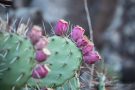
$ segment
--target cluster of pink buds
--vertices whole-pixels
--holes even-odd
[[[83,56],[84,63],[85,62],[89,64],[92,64],[101,59],[101,57],[98,52],[94,50],[94,46],[93,42],[92,42],[87,38],[88,37],[84,35],[85,30],[81,27],[77,25],[77,26],[74,27],[71,33],[71,37],[74,42],[76,43],[77,47],[81,49]]]
[[[41,64],[38,65],[34,68],[32,73],[32,77],[38,79],[46,77],[48,74],[48,72],[51,70],[45,65],[39,65]]]
[[[81,49],[83,56],[84,63],[85,62],[89,64],[92,64],[99,60],[101,60],[101,57],[97,51],[95,51],[93,42],[92,42],[87,38],[88,37],[84,35],[85,30],[81,27],[77,25],[77,26],[74,27],[71,33],[71,39],[76,43],[77,47]],[[55,28],[55,34],[59,36],[61,36],[65,35],[69,26],[68,22],[65,21],[61,19],[61,20],[58,21]]]
[[[46,61],[50,54],[51,54],[49,50],[47,48],[48,42],[49,42],[47,38],[44,36],[43,36],[41,27],[37,26],[33,26],[33,27],[28,35],[31,41],[34,46],[36,51],[36,56],[35,54],[36,57],[35,58],[38,63]],[[35,68],[34,69],[32,75],[33,78],[39,78],[37,79],[41,78],[44,78],[48,73],[48,69],[43,65],[39,65]]]

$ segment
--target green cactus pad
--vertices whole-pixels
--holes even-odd
[[[48,77],[46,77],[42,79],[33,79],[29,80],[29,85],[34,86],[38,84],[40,88],[41,87],[47,87],[52,88],[52,87],[54,88],[58,86],[60,86],[68,80],[75,76],[75,72],[79,69],[82,61],[82,56],[81,52],[71,40],[65,37],[53,36],[49,38],[50,43],[49,43],[48,47],[49,51],[50,49],[51,55],[46,62],[43,63],[50,65],[49,66],[50,70],[51,70],[47,76]]]
[[[26,38],[21,37],[15,34],[8,33],[4,32],[0,32],[0,89],[5,90],[16,90],[26,83],[29,78],[30,78],[33,66],[35,65],[33,58],[34,58],[34,50],[32,45],[28,39]]]
[[[65,82],[64,85],[60,86],[62,87],[58,87],[54,90],[80,90],[80,85],[79,78],[75,77],[73,77],[73,78]]]

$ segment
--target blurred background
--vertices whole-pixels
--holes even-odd
[[[109,77],[121,76],[122,77],[118,79],[118,82],[114,84],[107,87],[107,90],[135,90],[135,36],[135,0],[87,0],[88,7],[91,19],[92,24],[94,41],[96,48],[102,55],[104,63],[106,74]],[[71,25],[71,26],[78,25],[82,26],[86,31],[86,35],[89,36],[89,30],[87,18],[86,13],[84,6],[84,0],[0,0],[0,17],[5,20],[8,20],[9,24],[15,28],[17,28],[19,23],[19,22],[27,24],[31,27],[33,26],[31,25],[38,25],[42,27],[44,22],[46,29],[48,33],[55,24],[59,19],[64,19],[68,21]],[[87,86],[81,90],[90,90]],[[98,65],[99,72],[102,66],[98,63]],[[115,75],[112,73],[116,73]]]

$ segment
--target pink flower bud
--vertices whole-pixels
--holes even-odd
[[[101,57],[98,52],[94,51],[90,52],[89,53],[89,54],[83,56],[84,63],[85,62],[88,64],[92,64],[96,62],[97,61],[101,60]]]
[[[55,34],[59,36],[60,36],[64,35],[67,31],[69,25],[68,22],[67,22],[62,19],[58,21],[56,26],[55,29]]]
[[[42,37],[42,39],[41,37],[37,43],[36,42],[35,49],[36,49],[40,50],[44,48],[45,47],[47,47],[49,41],[48,40],[46,37]]]
[[[32,77],[36,79],[40,79],[46,77],[47,76],[49,71],[50,71],[48,67],[45,65],[37,65],[36,69],[35,67],[32,73]]]
[[[86,36],[81,37],[83,38],[78,39],[76,45],[77,43],[77,47],[82,48],[85,46],[87,46],[89,42],[90,42]]]
[[[37,50],[36,53],[36,59],[38,62],[42,62],[46,60],[47,60],[48,56],[50,55],[50,51],[48,49],[44,48],[43,50]]]
[[[93,51],[94,47],[94,44],[91,42],[89,42],[88,45],[87,45],[82,48],[82,52],[84,56],[85,55],[92,51]]]
[[[76,43],[77,40],[82,38],[84,34],[85,30],[81,27],[77,25],[77,26],[74,27],[71,33],[71,37]]]
[[[29,36],[30,39],[33,44],[37,43],[40,38],[41,38],[42,34],[42,29],[38,26],[34,26],[30,32],[28,36]]]

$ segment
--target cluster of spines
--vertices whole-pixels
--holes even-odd
[[[2,76],[1,80],[1,84],[4,85],[0,87],[2,87],[5,85],[4,89],[5,88],[10,89],[8,88],[13,88],[13,90],[17,88],[18,87],[22,86],[27,80],[30,76],[30,71],[34,65],[34,61],[32,60],[33,58],[34,52],[32,48],[32,46],[29,41],[25,38],[19,37],[18,35],[10,33],[9,35],[9,33],[0,31],[0,42],[1,40],[0,47],[1,47],[0,50],[0,60],[1,64],[0,66],[1,70],[0,70],[2,75],[0,76]],[[27,70],[24,70],[22,66],[23,65],[25,64],[23,63],[22,62],[25,62],[26,63],[26,67],[28,67]],[[9,79],[9,81],[6,80],[7,76],[11,76],[13,77]],[[28,52],[29,50],[29,53],[28,54],[24,52]],[[22,55],[27,54],[25,57]],[[15,66],[16,65],[17,65],[18,63],[19,67]],[[21,63],[23,64],[21,65],[20,65]],[[18,76],[15,76],[16,74]],[[29,71],[29,75],[28,73]],[[14,76],[12,76],[13,74]],[[15,71],[16,70],[18,71]],[[10,74],[12,75],[9,75]]]

